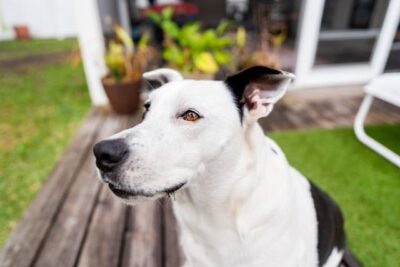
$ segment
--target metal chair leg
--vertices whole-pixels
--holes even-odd
[[[356,116],[354,126],[354,130],[357,137],[361,142],[385,158],[400,168],[400,156],[395,153],[384,146],[366,134],[364,127],[364,122],[373,101],[374,97],[371,95],[367,94],[364,98],[362,103]]]

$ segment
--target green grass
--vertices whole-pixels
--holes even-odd
[[[365,266],[388,267],[400,266],[400,169],[396,167],[357,141],[351,129],[336,129],[332,130],[314,130],[279,132],[271,134],[272,138],[278,142],[286,154],[290,163],[315,182],[337,200],[344,213],[349,244],[352,250]],[[400,154],[400,125],[387,125],[368,127],[367,132]]]
[[[35,40],[20,40],[6,41],[0,42],[0,60],[10,60],[32,55],[39,54],[47,53],[68,51],[77,46],[77,41],[74,39],[67,39],[62,41],[51,39],[39,39]]]
[[[64,63],[51,63],[34,66],[30,65],[22,71],[18,70],[0,70],[0,206],[0,247],[19,218],[51,170],[54,164],[90,106],[90,102],[83,73],[82,66],[72,67],[67,58]],[[46,40],[18,42],[0,42],[0,52],[5,47],[10,51],[7,59],[17,58],[23,55],[59,50],[69,51],[73,44],[73,40],[62,41]]]

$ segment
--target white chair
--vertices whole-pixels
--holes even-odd
[[[364,144],[400,168],[400,156],[367,135],[364,129],[364,122],[374,98],[376,98],[394,105],[400,107],[400,73],[387,73],[389,74],[384,74],[374,79],[364,87],[365,94],[366,94],[360,107],[355,119],[354,128],[355,133],[358,139]],[[400,142],[400,135],[399,137],[399,144]]]

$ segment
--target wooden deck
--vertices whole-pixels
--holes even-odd
[[[108,189],[96,180],[92,147],[96,141],[139,122],[141,115],[131,116],[118,116],[95,109],[88,114],[43,186],[9,237],[0,255],[0,266],[31,267],[37,266],[54,267],[110,267],[117,266],[176,267],[181,265],[183,257],[178,246],[176,229],[169,199],[132,207],[125,206],[112,196]],[[270,117],[262,121],[263,128],[270,130],[346,126],[351,125],[361,100],[360,92],[358,91],[353,95],[342,93],[317,98],[313,97],[314,93],[301,93],[292,93],[277,107]],[[391,122],[400,122],[399,110],[380,102],[376,102],[368,121],[376,123]]]

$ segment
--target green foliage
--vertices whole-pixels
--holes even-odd
[[[109,70],[109,76],[113,77],[113,79],[117,81],[125,78],[132,79],[138,79],[141,75],[141,70],[144,69],[147,62],[144,58],[148,55],[148,47],[149,35],[148,33],[144,33],[139,41],[135,51],[135,45],[129,34],[125,32],[121,26],[115,25],[114,29],[115,35],[115,40],[110,40],[108,44],[108,48],[104,56],[105,62]]]
[[[145,32],[145,34],[144,32],[138,42],[138,48],[139,50],[146,49],[148,45],[150,37],[150,34],[147,32]]]
[[[109,44],[108,49],[105,55],[104,56],[105,62],[108,68],[115,80],[120,80],[125,72],[125,53],[123,45],[119,44],[114,41],[110,41]]]
[[[23,212],[46,178],[85,114],[90,109],[90,102],[82,67],[81,65],[74,67],[69,63],[69,55],[71,48],[77,45],[76,40],[30,40],[28,41],[8,41],[0,42],[0,62],[2,57],[3,48],[8,51],[7,60],[13,60],[24,61],[21,57],[42,54],[46,51],[52,51],[65,52],[66,56],[65,61],[58,63],[31,62],[27,65],[13,69],[0,69],[0,211],[0,247]],[[22,46],[24,55],[20,55]]]
[[[173,9],[169,7],[162,10],[160,14],[151,11],[148,15],[153,21],[159,25],[163,32],[165,40],[163,44],[164,48],[162,54],[163,58],[167,61],[170,66],[185,72],[194,72],[214,73],[218,70],[219,66],[227,64],[232,60],[232,53],[229,52],[230,47],[234,44],[234,39],[230,37],[225,36],[226,29],[231,24],[227,21],[222,21],[216,29],[208,29],[204,31],[201,30],[201,25],[199,22],[189,23],[179,27],[172,19]]]
[[[345,216],[345,226],[348,237],[348,242],[351,249],[363,263],[365,267],[382,266],[400,266],[400,259],[399,255],[400,247],[400,172],[398,168],[359,142],[355,137],[352,129],[346,127],[345,129],[292,131],[271,133],[271,137],[279,143],[288,158],[289,162],[331,195],[339,204]],[[368,126],[366,132],[400,154],[399,138],[400,134],[400,124],[394,125]]]

